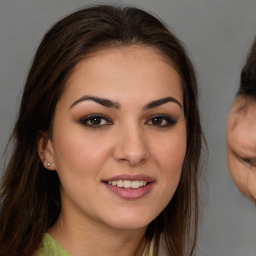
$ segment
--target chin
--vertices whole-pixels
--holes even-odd
[[[139,214],[129,214],[129,216],[115,216],[117,217],[108,221],[107,220],[108,225],[115,229],[130,230],[136,230],[145,228],[154,220],[156,216],[146,216],[142,214],[138,215]]]

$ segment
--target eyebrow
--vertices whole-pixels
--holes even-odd
[[[79,103],[85,101],[90,100],[95,102],[103,106],[111,108],[120,109],[120,105],[118,102],[114,102],[108,99],[93,96],[89,96],[85,95],[77,100],[71,104],[70,109]],[[182,106],[180,102],[176,99],[172,97],[167,97],[165,98],[159,99],[151,102],[147,104],[147,105],[143,107],[143,110],[146,110],[160,106],[169,102],[173,102],[176,103],[182,110]]]
[[[101,105],[105,106],[106,107],[120,109],[120,104],[104,98],[101,98],[93,96],[86,96],[86,95],[82,97],[77,100],[73,103],[71,104],[70,109],[74,106],[81,102],[88,100],[90,100],[100,104]]]
[[[181,109],[183,108],[181,103],[176,99],[172,97],[168,97],[160,99],[159,99],[151,102],[147,104],[144,108],[144,110],[145,110],[157,107],[166,103],[171,102],[176,103]]]

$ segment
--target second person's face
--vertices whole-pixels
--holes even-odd
[[[53,162],[61,182],[62,215],[74,218],[81,223],[91,223],[95,225],[106,226],[116,229],[136,229],[145,227],[160,214],[172,198],[179,182],[183,163],[186,151],[186,124],[183,108],[183,94],[181,78],[170,62],[157,51],[149,47],[130,46],[113,49],[102,50],[86,58],[76,66],[68,82],[65,90],[57,105],[53,126],[53,135],[49,145],[53,158]]]
[[[231,109],[229,115],[227,122],[227,157],[229,170],[231,174],[234,181],[238,187],[241,192],[253,201],[256,201],[256,132],[256,101],[247,97],[239,96],[235,100]]]

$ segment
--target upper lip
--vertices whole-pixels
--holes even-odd
[[[111,181],[124,180],[133,181],[137,180],[141,180],[149,182],[154,182],[155,180],[155,179],[149,176],[142,174],[132,175],[126,174],[123,174],[115,176],[102,180],[106,182],[110,181],[111,183]]]

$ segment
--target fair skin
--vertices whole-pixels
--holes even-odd
[[[256,132],[255,134],[256,126],[256,101],[248,97],[242,96],[238,96],[235,100],[230,111],[229,116],[227,122],[227,157],[229,170],[234,181],[239,189],[243,194],[254,202],[255,202],[256,198]]]
[[[135,46],[103,49],[86,58],[75,67],[67,83],[66,88],[57,105],[53,125],[53,131],[50,139],[45,132],[39,135],[39,154],[46,167],[51,170],[57,170],[61,183],[61,197],[62,207],[59,219],[48,232],[74,256],[87,255],[121,255],[141,255],[145,247],[145,234],[147,225],[159,215],[170,201],[178,185],[186,150],[186,124],[183,108],[183,94],[180,76],[173,67],[171,62],[158,51],[149,47]],[[47,162],[52,162],[51,166],[47,167]]]

